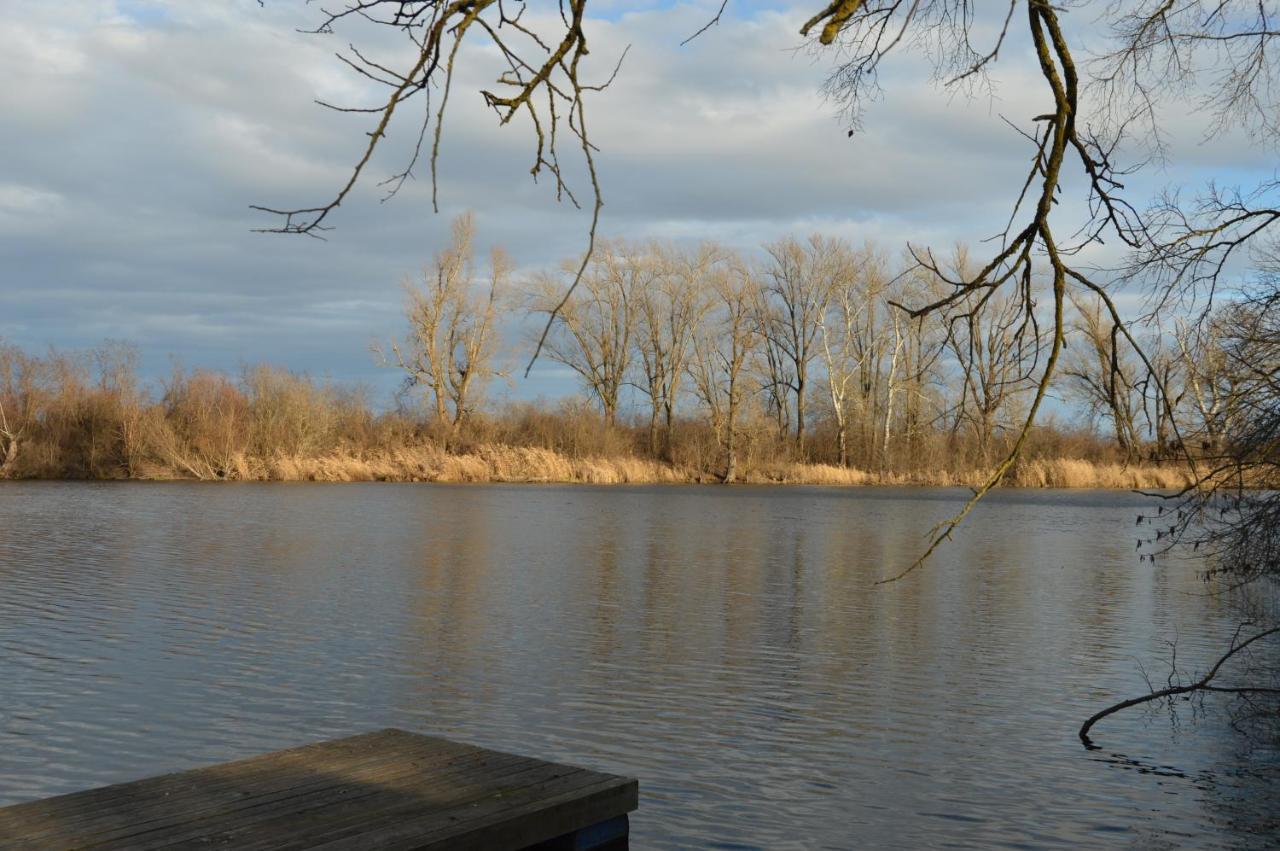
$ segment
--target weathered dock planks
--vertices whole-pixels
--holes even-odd
[[[627,846],[627,814],[639,804],[636,780],[391,729],[294,748],[247,759],[0,808],[0,849],[153,849],[179,847],[261,849],[523,849],[616,851]]]

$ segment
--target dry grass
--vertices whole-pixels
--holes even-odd
[[[627,456],[608,458],[569,458],[546,449],[485,444],[465,453],[447,453],[432,444],[368,452],[337,452],[313,456],[277,454],[263,460],[237,456],[224,475],[215,476],[187,466],[150,464],[139,471],[139,479],[223,479],[249,481],[318,481],[333,482],[372,481],[571,483],[614,484],[641,483],[677,483],[697,480],[690,473],[659,462]]]
[[[1019,487],[1138,489],[1173,489],[1185,487],[1191,483],[1191,476],[1185,467],[1175,466],[1105,464],[1076,459],[1063,458],[1059,459],[1034,459],[1018,464],[1009,483]]]
[[[35,357],[0,344],[0,401],[18,438],[0,442],[0,477],[22,479],[158,479],[319,481],[550,482],[609,484],[714,482],[725,460],[714,429],[697,417],[675,421],[660,452],[652,448],[643,421],[603,426],[599,413],[580,400],[510,406],[474,416],[456,431],[405,412],[375,414],[362,392],[265,366],[246,369],[238,379],[214,372],[176,370],[158,394],[146,388],[133,372],[136,360],[127,349],[108,348],[88,356],[57,354]],[[930,433],[896,439],[892,454],[883,445],[851,447],[863,466],[845,467],[831,463],[840,456],[831,423],[819,419],[802,449],[758,412],[742,423],[738,472],[745,483],[850,486],[881,484],[960,486],[981,483],[990,470],[974,459],[999,454],[1001,445],[983,450],[965,435]],[[1138,489],[1177,488],[1187,484],[1187,474],[1176,465],[1118,465],[1111,442],[1097,433],[1048,425],[1039,428],[1006,482],[1010,486]]]
[[[311,481],[334,482],[373,481],[474,483],[485,482],[619,484],[692,483],[715,481],[704,472],[633,456],[571,458],[547,449],[492,444],[475,446],[463,453],[447,453],[432,444],[365,452],[336,452],[314,456],[277,454],[265,460],[236,455],[223,476],[203,475],[191,468],[150,464],[137,471],[138,478],[159,479],[220,478],[249,481]],[[1029,488],[1174,489],[1188,484],[1188,474],[1178,466],[1125,466],[1078,459],[1031,459],[1016,466],[1005,486]],[[966,473],[943,470],[902,473],[879,473],[830,465],[779,462],[746,469],[741,476],[742,483],[841,486],[885,485],[970,486],[980,483],[988,472],[976,469]]]

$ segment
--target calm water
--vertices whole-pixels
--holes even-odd
[[[959,504],[959,491],[387,485],[10,484],[0,485],[0,803],[10,803],[391,725],[640,777],[642,808],[633,819],[634,847],[1125,846],[1263,847],[1276,838],[1259,832],[1278,807],[1280,757],[1255,751],[1250,760],[1216,708],[1119,715],[1098,728],[1099,752],[1084,751],[1074,732],[1090,711],[1143,688],[1139,661],[1162,681],[1170,639],[1188,664],[1210,658],[1235,625],[1235,611],[1206,595],[1192,564],[1138,562],[1133,520],[1150,500],[1116,493],[1004,492],[991,498],[934,564],[893,587],[872,589],[872,581],[909,563],[929,526]]]

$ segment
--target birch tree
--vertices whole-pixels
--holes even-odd
[[[866,352],[862,334],[868,309],[875,309],[867,297],[865,259],[861,265],[844,243],[832,245],[832,271],[827,298],[829,308],[817,317],[829,399],[837,434],[837,460],[840,467],[850,464],[849,433],[851,412],[851,393],[860,387]]]

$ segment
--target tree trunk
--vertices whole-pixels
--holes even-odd
[[[14,467],[18,453],[19,445],[19,440],[15,437],[9,437],[6,442],[3,463],[0,463],[0,479],[9,477]]]
[[[795,433],[797,451],[801,456],[799,460],[803,460],[805,429],[805,389],[806,381],[803,370],[799,370],[797,375],[796,390],[796,435]]]
[[[881,453],[881,464],[882,470],[888,468],[895,391],[897,379],[897,373],[902,343],[898,317],[894,313],[893,320],[895,343],[887,380],[883,431]]]
[[[662,460],[673,464],[674,458],[673,438],[674,434],[674,412],[673,393],[668,393],[664,405],[665,432],[662,437]]]
[[[451,420],[448,414],[446,400],[446,390],[439,381],[432,383],[432,391],[434,398],[437,420],[442,426],[448,426]]]
[[[730,484],[736,480],[737,459],[736,442],[736,406],[731,398],[728,408],[725,443],[726,449],[726,471],[723,478],[723,483]],[[732,397],[733,390],[731,385],[730,393]]]

